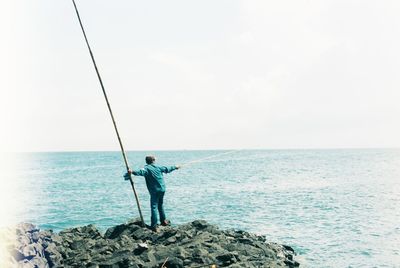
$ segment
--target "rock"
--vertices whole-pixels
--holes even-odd
[[[192,226],[199,230],[201,230],[207,228],[209,226],[207,222],[204,220],[196,220],[192,222]]]
[[[169,237],[166,241],[166,245],[172,244],[176,242],[177,241],[176,237]]]
[[[47,246],[44,252],[46,258],[50,267],[56,267],[61,266],[63,257],[62,256],[57,249],[55,244],[51,244]]]
[[[128,267],[159,267],[165,262],[166,267],[191,267],[195,266],[216,267],[298,267],[299,263],[295,259],[295,251],[289,246],[265,242],[265,237],[255,235],[244,231],[232,230],[221,231],[217,226],[210,224],[203,220],[197,220],[190,223],[174,227],[168,226],[159,228],[159,232],[155,233],[148,229],[141,227],[141,221],[137,219],[109,228],[103,236],[94,225],[66,229],[57,234],[50,230],[41,231],[31,224],[22,224],[14,233],[18,233],[14,247],[9,248],[17,267],[80,267],[105,268]]]
[[[183,261],[181,259],[174,257],[170,258],[169,258],[165,264],[166,267],[171,268],[183,268],[184,266]],[[160,268],[163,263],[164,262],[159,263],[161,264],[160,266]]]
[[[137,245],[137,249],[136,247],[133,252],[135,255],[139,255],[143,253],[144,251],[148,250],[148,245],[145,243],[140,243]]]
[[[223,266],[225,266],[237,262],[237,258],[235,258],[239,255],[237,253],[229,252],[227,253],[225,253],[216,257],[218,261],[220,261]]]
[[[25,258],[24,254],[19,251],[20,250],[15,249],[11,249],[10,251],[10,255],[15,259],[13,260],[20,261],[21,261],[25,259]]]
[[[140,228],[139,226],[133,224],[131,225],[122,224],[117,226],[109,228],[105,233],[105,238],[112,239],[114,239],[122,235],[122,234],[126,234],[128,235]]]
[[[187,259],[189,257],[189,253],[184,249],[181,247],[175,247],[172,251],[173,256],[175,256],[180,259],[183,260]]]
[[[40,233],[38,232],[33,232],[31,236],[31,241],[34,243],[38,242],[40,237]]]
[[[28,262],[32,265],[32,267],[44,268],[48,268],[49,266],[49,265],[46,259],[45,258],[37,257],[37,256],[35,257]]]
[[[86,242],[83,240],[80,239],[76,241],[72,241],[72,243],[70,243],[70,248],[74,250],[77,250],[81,248],[84,248]]]
[[[30,234],[26,234],[28,233],[21,235],[19,235],[16,239],[16,240],[20,248],[22,248],[30,244],[31,242]]]
[[[139,228],[137,229],[131,233],[131,235],[134,239],[138,240],[141,239],[139,240],[144,240],[149,239],[150,235],[151,235],[148,231],[148,230],[143,228]]]
[[[287,245],[283,245],[281,246],[285,248],[285,249],[294,253],[294,249],[291,247]]]
[[[157,265],[157,261],[155,257],[153,252],[149,251],[146,251],[140,255],[140,259],[145,262],[147,266],[153,267],[153,266]]]
[[[25,259],[30,259],[37,255],[36,245],[34,244],[29,244],[22,248],[22,254],[23,254]]]
[[[139,243],[138,246],[139,248],[144,249],[148,249],[148,247],[147,243]]]
[[[36,226],[30,223],[21,223],[16,226],[15,231],[16,235],[25,235],[26,233],[30,233],[34,232],[39,231],[39,228]]]
[[[292,267],[299,267],[300,265],[297,261],[289,260],[285,260],[284,262],[287,266]]]

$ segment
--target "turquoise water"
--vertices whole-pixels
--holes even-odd
[[[400,267],[400,150],[380,149],[359,150],[256,150],[240,151],[197,163],[167,175],[166,209],[168,218],[175,224],[185,223],[200,218],[225,228],[237,228],[266,235],[268,240],[290,245],[294,247],[305,267]],[[21,163],[19,174],[24,181],[20,194],[30,197],[25,202],[26,211],[18,216],[20,220],[36,223],[43,228],[50,228],[57,231],[64,228],[92,223],[103,229],[138,216],[137,209],[129,182],[123,181],[124,166],[119,152],[73,152],[67,153],[35,153],[20,155]],[[216,154],[222,151],[161,151],[157,152],[128,152],[128,158],[133,168],[141,168],[146,153],[156,154],[158,164],[165,165],[179,164]],[[143,178],[137,176],[135,181],[145,219],[149,223],[149,199]]]

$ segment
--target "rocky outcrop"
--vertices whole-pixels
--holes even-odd
[[[161,227],[157,234],[146,228],[142,228],[138,219],[110,228],[103,234],[93,225],[63,230],[57,234],[50,231],[42,231],[30,224],[20,224],[16,230],[17,239],[15,244],[8,248],[13,257],[12,263],[14,267],[81,267],[106,268],[129,267],[163,267],[173,268],[182,267],[296,267],[300,264],[294,260],[294,251],[291,247],[265,241],[265,237],[238,230],[222,230],[202,220],[197,220],[190,223],[174,227]]]

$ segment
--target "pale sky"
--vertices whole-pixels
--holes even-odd
[[[76,0],[112,106],[125,147],[129,150],[234,149],[385,147],[400,147],[400,1],[337,1],[215,1],[188,1]],[[2,0],[0,8],[1,41],[0,46],[0,115],[1,121],[0,144],[3,151],[119,150],[118,144],[101,90],[70,0]]]

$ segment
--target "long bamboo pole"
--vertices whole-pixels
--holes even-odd
[[[113,114],[103,83],[96,63],[90,46],[83,26],[78,9],[74,0],[72,0],[80,26],[82,30],[92,61],[99,81],[106,101],[107,105],[113,124],[119,143],[123,158],[127,171],[131,170],[130,169],[128,163],[127,157],[121,140]],[[141,220],[142,224],[142,226],[146,226],[145,225],[138,196],[136,191],[135,188],[133,180],[131,175],[129,175],[129,178],[131,185],[136,201]]]

